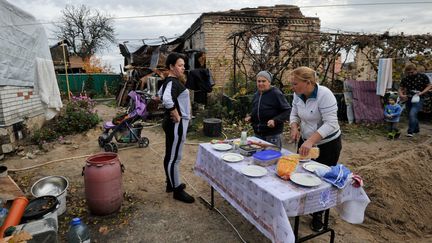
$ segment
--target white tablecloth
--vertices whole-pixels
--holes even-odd
[[[274,242],[294,242],[295,238],[288,217],[302,215],[335,207],[343,219],[351,223],[362,223],[364,218],[364,212],[370,200],[362,188],[355,188],[350,185],[341,190],[325,182],[316,187],[305,187],[299,186],[290,181],[281,180],[275,173],[275,166],[266,167],[268,171],[266,176],[259,178],[247,177],[241,173],[241,169],[249,164],[253,164],[253,157],[246,157],[243,161],[236,163],[227,163],[220,158],[224,152],[213,150],[210,143],[200,144],[194,169],[196,174],[204,179],[213,187],[234,207],[266,236]],[[302,167],[298,165],[297,172],[306,172]],[[282,150],[282,154],[290,154],[288,150]]]

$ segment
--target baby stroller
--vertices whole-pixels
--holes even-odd
[[[99,146],[103,148],[107,152],[118,152],[118,147],[116,143],[112,142],[113,136],[118,143],[138,143],[139,148],[147,147],[149,144],[149,139],[146,137],[141,137],[141,132],[143,128],[142,124],[133,124],[140,120],[145,120],[147,116],[147,100],[151,98],[148,94],[142,91],[131,91],[127,94],[130,98],[129,107],[128,105],[127,113],[116,117],[111,121],[105,122],[103,126],[104,130],[103,134],[99,136],[98,140]]]

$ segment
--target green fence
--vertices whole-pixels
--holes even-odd
[[[91,94],[100,95],[105,95],[105,86],[110,94],[116,94],[116,91],[121,81],[121,75],[117,74],[68,74],[69,86],[70,91],[74,94],[78,94],[84,91]],[[57,81],[61,92],[67,93],[67,89],[66,74],[57,74]]]

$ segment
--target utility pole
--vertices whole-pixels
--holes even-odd
[[[336,50],[335,48],[335,52],[333,56],[333,64],[332,79],[332,84],[334,84],[335,73],[336,57]],[[337,39],[338,35],[335,35],[335,41],[334,39],[335,45],[336,46]],[[337,34],[339,34],[339,30],[338,29]]]
[[[233,61],[234,65],[233,70],[234,75],[233,80],[233,91],[235,92],[237,88],[236,86],[237,86],[236,68],[237,64],[236,65],[237,59],[237,46],[236,35],[234,35],[233,42],[234,40],[233,57]]]
[[[66,80],[67,87],[68,99],[70,102],[70,89],[68,77],[68,70],[67,72],[68,66],[66,58],[65,45],[66,45],[62,39],[62,44],[60,45],[62,45],[64,61],[65,70]]]

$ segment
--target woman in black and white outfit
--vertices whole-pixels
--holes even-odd
[[[185,67],[185,59],[180,53],[172,53],[167,57],[166,66],[169,70],[169,73],[158,93],[159,96],[165,109],[164,119],[162,124],[165,134],[165,142],[166,148],[164,160],[164,167],[167,181],[166,192],[174,192],[173,198],[188,203],[194,203],[194,198],[184,191],[186,186],[180,180],[179,166],[181,159],[188,126],[191,115],[191,109],[190,98],[188,89],[184,85],[186,80],[184,75]]]

